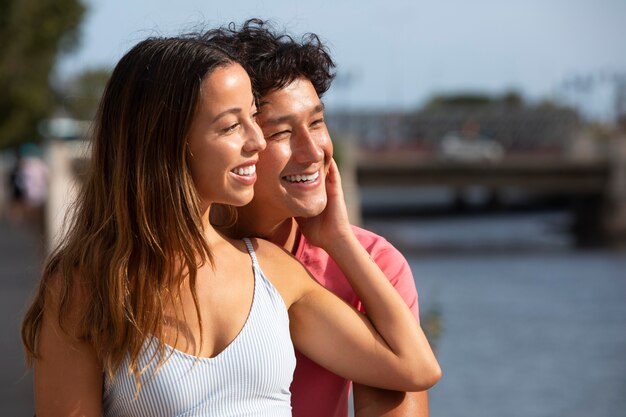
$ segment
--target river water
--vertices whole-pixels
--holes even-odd
[[[430,391],[430,415],[441,417],[571,417],[575,416],[612,417],[626,416],[626,253],[612,250],[577,250],[563,227],[570,220],[564,213],[548,214],[544,213],[470,218],[365,221],[365,227],[385,236],[402,250],[410,263],[418,289],[422,321],[440,329],[438,334],[430,332],[443,372],[442,380]]]

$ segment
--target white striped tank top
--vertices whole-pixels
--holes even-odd
[[[105,377],[103,399],[103,416],[108,417],[184,417],[199,416],[208,417],[249,416],[270,417],[291,416],[290,394],[289,390],[295,366],[295,355],[290,337],[288,313],[282,297],[265,276],[260,268],[250,241],[243,239],[251,256],[255,282],[253,300],[248,317],[241,331],[225,349],[213,358],[197,357],[166,346],[166,354],[172,354],[155,374],[157,360],[147,363],[156,351],[156,341],[146,342],[139,363],[140,369],[148,363],[147,369],[141,376],[141,388],[135,400],[135,378],[127,372],[128,358],[122,364],[112,381]]]

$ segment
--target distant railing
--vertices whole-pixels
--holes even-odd
[[[401,155],[372,155],[358,157],[357,179],[359,186],[382,185],[408,185],[423,186],[438,185],[455,187],[482,186],[496,189],[511,187],[545,192],[554,191],[563,191],[573,193],[603,192],[607,186],[611,169],[607,159],[588,161],[574,161],[557,158],[520,157],[516,158],[506,158],[496,162],[471,162],[416,158],[412,158],[410,154],[405,153]]]

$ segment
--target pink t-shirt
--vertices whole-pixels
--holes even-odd
[[[297,363],[291,388],[292,396],[293,417],[348,417],[348,399],[351,382],[336,375],[315,363],[300,353],[296,352]],[[406,260],[401,253],[382,237],[360,228],[353,226],[355,234],[360,242],[380,268],[405,301],[419,322],[418,297],[412,273]],[[337,265],[324,250],[312,245],[302,237],[295,255],[318,281],[325,287],[361,311],[363,307],[346,278]]]

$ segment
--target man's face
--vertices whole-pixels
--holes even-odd
[[[258,179],[255,185],[255,193],[252,204],[254,210],[276,218],[281,221],[291,217],[310,217],[319,214],[325,208],[327,199],[325,185],[325,179],[333,151],[332,143],[324,121],[323,105],[310,81],[300,77],[284,88],[270,93],[261,99],[260,112],[257,119],[267,143],[266,149],[260,153],[257,168]]]

